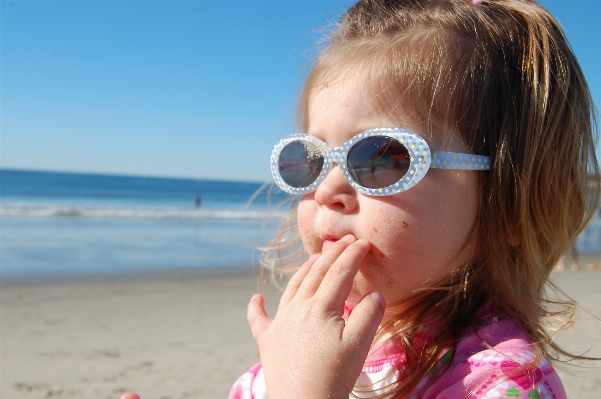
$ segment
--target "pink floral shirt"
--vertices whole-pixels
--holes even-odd
[[[484,399],[496,398],[501,399],[521,398],[526,399],[566,399],[566,393],[558,376],[550,363],[545,358],[535,365],[536,356],[529,338],[514,322],[494,316],[492,312],[485,311],[480,318],[483,326],[474,331],[468,331],[458,343],[454,357],[451,349],[443,355],[438,362],[406,398],[411,399],[459,399],[463,398]],[[382,346],[372,349],[364,365],[353,392],[358,398],[370,398],[386,392],[386,388],[401,376],[406,366],[406,358],[398,346],[391,341]],[[235,382],[228,399],[268,399],[261,363],[251,368]],[[422,331],[422,336],[416,338],[424,342],[428,341],[428,333]],[[449,361],[453,363],[447,368]]]

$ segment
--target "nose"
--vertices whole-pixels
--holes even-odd
[[[338,212],[351,213],[357,209],[358,205],[358,193],[347,181],[338,165],[334,164],[332,168],[328,173],[323,181],[319,185],[315,194],[315,199],[318,203]]]

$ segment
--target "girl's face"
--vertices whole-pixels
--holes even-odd
[[[396,303],[401,305],[417,289],[427,286],[473,258],[476,243],[471,242],[462,249],[476,221],[479,197],[476,171],[431,169],[417,185],[405,192],[390,197],[374,197],[360,194],[349,185],[338,166],[335,165],[314,193],[303,195],[298,208],[298,225],[305,249],[310,255],[320,253],[332,243],[349,233],[369,241],[371,248],[354,280],[353,288],[348,300],[353,306],[367,293],[378,290],[390,305]],[[394,121],[377,111],[363,96],[361,79],[348,79],[314,88],[310,98],[308,134],[314,135],[333,147],[337,147],[364,130],[381,127],[400,127],[412,130],[424,137],[432,150],[467,152],[458,134],[426,135],[406,117],[400,114]]]

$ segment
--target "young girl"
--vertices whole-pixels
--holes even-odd
[[[255,295],[248,306],[248,320],[260,350],[262,364],[255,365],[235,383],[229,398],[449,398],[566,398],[565,391],[549,361],[566,354],[553,341],[548,321],[562,318],[565,326],[575,304],[546,297],[549,273],[568,250],[598,204],[600,175],[594,152],[595,115],[584,77],[556,21],[539,5],[529,0],[361,0],[346,12],[309,75],[300,102],[300,128],[304,132],[278,142],[272,156],[272,173],[280,189],[300,197],[293,228],[285,225],[262,263],[276,275],[294,270],[273,320],[265,313],[263,297]],[[306,254],[299,268],[288,251],[301,238]],[[134,393],[123,398],[139,399]]]
[[[260,350],[261,362],[236,381],[229,398],[458,398],[566,398],[563,386],[549,361],[565,353],[555,344],[547,324],[550,318],[569,317],[574,304],[546,298],[549,273],[586,224],[599,199],[599,172],[594,153],[594,108],[582,73],[556,21],[539,5],[529,0],[362,0],[346,12],[309,75],[300,102],[300,124],[303,134],[291,135],[276,145],[271,160],[274,179],[282,190],[299,196],[296,229],[308,256],[300,267],[282,264],[291,257],[283,251],[297,239],[286,228],[264,260],[275,271],[294,270],[273,320],[265,313],[263,297],[255,295],[248,306],[248,320]]]

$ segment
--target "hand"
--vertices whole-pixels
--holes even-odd
[[[379,324],[383,317],[385,305],[384,298],[379,294],[374,292],[365,296],[356,306],[346,322],[342,318],[345,301],[351,291],[353,280],[363,259],[368,253],[370,245],[366,240],[358,240],[350,234],[332,245],[321,255],[313,255],[292,277],[280,301],[276,316],[273,320],[266,314],[263,296],[256,295],[250,300],[247,317],[254,337],[258,344],[268,392],[270,399],[341,398],[347,399],[361,371]]]
[[[138,395],[134,393],[130,392],[125,394],[120,398],[123,399],[141,399],[139,395]]]

